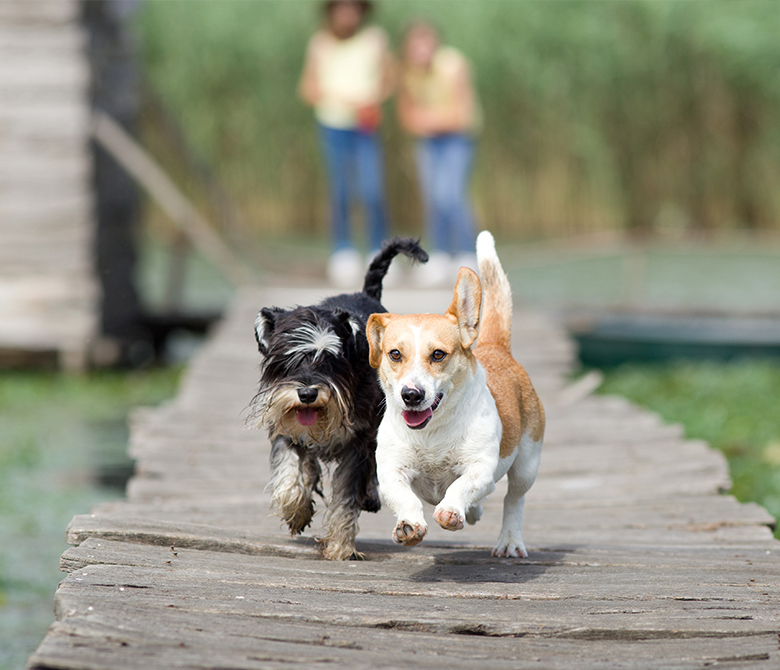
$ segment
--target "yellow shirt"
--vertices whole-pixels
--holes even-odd
[[[454,47],[442,46],[435,52],[430,69],[425,69],[414,67],[406,67],[404,71],[403,80],[404,85],[413,103],[423,108],[450,107],[457,103],[457,89],[456,84],[459,74],[464,69],[469,67],[468,62],[464,55]],[[477,135],[482,125],[482,117],[481,108],[474,90],[474,112],[470,127],[464,131],[469,134]]]
[[[357,110],[361,107],[378,103],[381,94],[384,56],[387,50],[387,38],[383,30],[373,25],[360,30],[350,38],[339,40],[327,31],[321,31],[314,35],[309,44],[310,57],[314,58],[316,77],[321,98],[314,108],[315,116],[319,122],[326,126],[341,129],[355,129],[357,125]]]

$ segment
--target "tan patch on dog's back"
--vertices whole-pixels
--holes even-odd
[[[487,375],[487,385],[495,401],[503,429],[500,447],[500,458],[508,457],[517,448],[523,435],[527,434],[535,441],[541,441],[544,435],[545,421],[544,409],[525,369],[511,357],[503,346],[489,344],[477,346],[474,352],[477,359],[483,366]]]

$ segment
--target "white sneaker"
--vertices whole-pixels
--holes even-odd
[[[447,287],[454,284],[457,275],[452,273],[452,257],[445,252],[435,251],[429,254],[429,259],[427,263],[416,266],[413,270],[413,282],[416,287],[425,289]]]
[[[354,249],[350,248],[346,248],[333,253],[328,260],[327,269],[327,277],[331,285],[337,288],[346,289],[355,289],[359,288],[364,274],[364,265],[360,254]]]

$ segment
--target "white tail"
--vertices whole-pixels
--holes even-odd
[[[476,251],[482,288],[482,313],[479,336],[479,345],[500,345],[511,351],[512,296],[510,284],[497,255],[493,236],[489,231],[483,231],[477,236]]]

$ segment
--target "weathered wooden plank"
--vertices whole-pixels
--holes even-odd
[[[125,608],[152,612],[173,608],[202,613],[205,620],[213,613],[233,614],[237,617],[285,619],[301,622],[325,622],[346,627],[393,628],[451,635],[469,624],[488,636],[521,636],[542,633],[551,637],[647,639],[657,638],[736,637],[776,633],[776,603],[779,592],[772,565],[750,566],[753,582],[743,582],[743,568],[702,571],[701,566],[674,566],[676,579],[673,589],[664,583],[670,566],[641,566],[648,579],[637,580],[634,573],[607,565],[574,563],[558,565],[556,556],[542,555],[537,563],[480,559],[476,552],[442,550],[423,562],[398,559],[392,546],[382,561],[339,563],[268,556],[254,562],[227,553],[207,556],[181,548],[160,547],[158,565],[94,564],[72,571],[59,587],[55,606],[61,614],[99,616],[101,609],[123,602]]]
[[[82,108],[79,114],[67,114],[58,108],[56,113],[36,114],[33,109],[22,110],[20,114],[0,114],[0,129],[3,135],[3,149],[2,162],[9,167],[18,162],[22,167],[25,162],[32,163],[32,167],[46,168],[46,159],[50,161],[76,156],[88,163],[84,148],[88,132],[86,122],[88,121],[87,110]],[[48,101],[37,104],[36,109],[52,104],[58,105],[72,102],[64,99]]]
[[[43,23],[36,25],[29,25],[13,22],[7,18],[0,23],[0,55],[5,56],[45,54],[55,59],[58,55],[81,52],[86,47],[86,34],[76,22],[67,27],[53,23]],[[58,5],[68,5],[67,1],[59,0]],[[38,4],[42,4],[39,0],[35,0]],[[9,1],[4,0],[4,6]],[[29,5],[35,3],[25,2]]]
[[[47,146],[41,147],[39,142],[15,142],[16,146],[12,149],[6,145],[0,163],[0,178],[5,188],[19,188],[36,179],[54,182],[58,178],[61,183],[69,184],[78,179],[82,189],[90,175],[91,163],[86,152],[86,146],[80,142],[74,142],[70,139],[66,145],[67,150],[61,153],[48,150]],[[4,125],[0,122],[0,132]],[[70,147],[75,147],[77,151],[72,151]],[[53,119],[52,123],[59,123]]]
[[[528,504],[524,523],[530,537],[541,535],[541,531],[588,529],[599,531],[607,528],[649,530],[686,530],[692,533],[711,532],[725,526],[770,526],[775,520],[764,508],[754,504],[739,504],[730,496],[714,496],[648,501],[643,505],[638,499],[624,505],[610,504],[604,501],[533,501]],[[176,524],[198,523],[225,528],[250,529],[285,534],[277,518],[268,514],[270,507],[270,494],[259,489],[254,492],[196,499],[169,499],[155,503],[106,503],[93,510],[98,517],[129,517],[142,518],[152,516],[158,520]],[[381,511],[375,518],[363,515],[361,538],[388,539],[393,517]],[[491,514],[501,515],[501,496],[493,496],[483,507],[488,527]],[[473,542],[474,533],[483,534],[479,525],[466,530],[464,537]],[[443,534],[444,539],[457,539],[459,535]],[[319,527],[319,520],[315,517],[315,529]],[[317,507],[322,513],[322,504]]]
[[[15,232],[20,238],[24,231],[24,227],[37,225],[46,226],[53,232],[52,222],[57,211],[61,212],[63,226],[69,231],[80,228],[85,228],[83,222],[90,211],[91,199],[84,190],[80,192],[70,192],[58,194],[54,197],[31,201],[22,195],[11,191],[0,203],[0,214],[3,218],[4,235],[9,235]],[[82,226],[78,225],[81,220]]]
[[[619,475],[595,477],[549,477],[535,488],[533,497],[529,497],[529,505],[540,504],[564,500],[571,505],[594,503],[624,505],[634,502],[650,502],[670,496],[709,496],[725,489],[725,483],[720,472],[695,471],[670,478],[661,484],[651,477],[638,477],[627,480]],[[128,497],[135,502],[151,502],[159,499],[196,500],[209,498],[231,497],[239,492],[243,495],[263,490],[269,481],[267,475],[261,474],[260,465],[256,479],[243,478],[235,483],[231,490],[226,488],[223,480],[210,480],[202,477],[148,478],[139,476],[128,486]],[[501,501],[502,487],[493,496],[492,500]]]
[[[23,173],[13,176],[0,175],[0,198],[11,197],[22,197],[33,198],[45,189],[55,197],[62,198],[83,191],[87,170],[86,165],[82,168],[78,167],[71,171],[57,173],[52,170],[45,169],[36,174],[32,171],[28,172],[29,178]],[[9,225],[5,224],[3,228],[2,234],[10,234],[16,232],[17,236],[26,231],[18,231],[18,226]]]
[[[599,459],[610,452],[604,449],[593,450],[571,457],[570,461],[553,460],[554,454],[548,457],[541,469],[542,475],[528,499],[543,502],[553,499],[582,500],[656,500],[660,497],[678,495],[708,495],[728,490],[730,484],[726,464],[716,455],[704,454],[700,460],[668,461],[648,459],[645,463],[623,459],[615,467],[602,460],[603,467],[587,469],[588,458]],[[250,442],[226,444],[222,455],[237,457],[232,463],[221,458],[219,442],[194,447],[193,451],[171,456],[145,453],[137,468],[139,475],[129,489],[130,498],[139,501],[157,497],[220,495],[240,488],[244,490],[261,489],[268,483],[267,454]],[[560,449],[563,456],[567,456],[573,450]],[[494,498],[502,494],[500,488]]]
[[[626,478],[618,474],[600,476],[558,477],[551,476],[536,484],[529,499],[529,504],[566,500],[570,504],[601,502],[605,504],[622,505],[637,501],[652,501],[671,496],[707,496],[724,491],[729,487],[723,472],[703,470],[683,472],[659,482],[651,475]],[[267,474],[263,474],[259,464],[256,478],[245,477],[235,482],[231,490],[225,487],[224,479],[180,476],[168,478],[139,476],[128,486],[128,495],[133,502],[148,502],[170,498],[179,500],[231,496],[237,492],[244,494],[263,490],[268,481]],[[493,498],[499,500],[503,489],[498,489]]]
[[[127,617],[124,608],[103,608],[101,615],[75,616],[55,625],[37,654],[31,659],[31,669],[72,667],[74,647],[79,650],[80,668],[115,670],[126,668],[170,667],[187,668],[273,668],[310,667],[328,662],[346,668],[380,667],[472,668],[481,663],[497,668],[536,668],[567,669],[574,667],[666,668],[736,667],[771,668],[778,662],[775,635],[728,638],[728,652],[717,638],[619,640],[603,639],[576,639],[538,636],[508,637],[485,636],[466,626],[460,634],[444,636],[414,630],[348,628],[317,622],[301,624],[290,620],[249,619],[213,613],[206,628],[199,614],[171,608],[165,612],[165,625],[159,625],[160,619],[148,617]]]
[[[66,51],[58,58],[44,54],[39,56],[21,57],[15,56],[7,58],[8,67],[0,68],[0,91],[8,93],[21,89],[29,88],[34,90],[44,88],[68,90],[74,88],[85,90],[89,83],[89,69],[88,65],[79,52],[70,53]]]
[[[623,446],[619,444],[583,445],[562,444],[549,448],[542,472],[548,476],[590,476],[613,473],[636,476],[641,473],[653,478],[660,476],[697,471],[711,471],[726,476],[726,467],[720,454],[712,451],[703,443],[679,441],[643,441],[634,445]],[[133,448],[131,455],[142,460],[137,471],[144,476],[195,477],[202,475],[210,481],[228,472],[237,480],[250,475],[240,463],[227,461],[226,456],[237,457],[245,465],[249,463],[257,464],[265,473],[269,450],[261,439],[242,439],[241,433],[228,434],[222,437],[201,435],[194,437],[169,438],[170,449],[165,448],[166,440],[158,439]],[[641,456],[635,455],[634,450],[641,451]],[[672,456],[680,459],[672,462]]]
[[[74,23],[79,17],[79,3],[75,0],[4,0],[0,4],[0,21],[7,25],[17,24],[22,25],[43,25],[47,26],[59,24]]]
[[[407,580],[411,570],[426,570],[432,566],[460,566],[475,573],[471,580],[461,579],[464,573],[441,576],[431,582],[462,581],[465,589],[484,582],[525,584],[538,578],[541,571],[557,570],[555,580],[572,578],[578,581],[587,579],[591,569],[602,571],[616,570],[626,573],[620,580],[633,580],[635,588],[655,589],[657,595],[667,597],[670,584],[665,579],[641,587],[636,577],[638,570],[688,570],[692,576],[697,569],[702,579],[711,579],[720,574],[733,574],[723,583],[749,585],[763,598],[766,593],[754,584],[772,584],[780,551],[779,547],[753,546],[736,551],[728,546],[709,547],[705,552],[699,547],[658,547],[652,551],[629,545],[605,547],[588,545],[567,549],[541,549],[532,551],[528,559],[498,559],[484,555],[480,546],[440,542],[429,544],[427,552],[398,547],[388,540],[366,541],[366,557],[360,561],[337,563],[325,561],[314,548],[314,541],[309,538],[296,539],[289,550],[279,551],[273,548],[285,537],[278,535],[255,536],[256,542],[251,550],[232,552],[170,544],[162,533],[157,543],[114,540],[91,536],[66,551],[61,558],[60,567],[68,573],[95,565],[171,568],[173,559],[187,556],[187,563],[176,563],[180,568],[195,569],[229,564],[234,572],[262,571],[267,564],[273,570],[295,571],[299,569],[318,574],[348,575],[350,579],[364,580],[370,590],[370,581],[378,575],[392,586],[396,564],[405,566],[403,574]],[[594,580],[594,593],[605,594],[613,591],[601,591],[602,585]],[[547,586],[539,584],[536,593],[542,598],[547,592]],[[571,589],[571,598],[581,597],[579,591]],[[496,566],[500,566],[499,574],[494,575]],[[512,580],[503,573],[514,575]],[[312,561],[304,564],[295,561]]]
[[[288,552],[296,554],[316,537],[322,535],[322,513],[316,516],[311,531],[298,538],[288,538],[278,519],[264,511],[262,497],[257,497],[254,518],[250,509],[233,519],[230,525],[221,525],[218,517],[210,524],[207,512],[185,515],[157,510],[154,519],[143,516],[133,517],[119,508],[109,515],[81,515],[74,518],[67,531],[68,542],[76,544],[90,537],[150,544],[176,545],[225,552],[272,554]],[[544,525],[543,520],[554,515],[541,512],[534,523],[527,526],[525,536],[527,545],[534,551],[542,547],[577,548],[596,546],[602,549],[631,546],[640,547],[643,552],[659,547],[717,547],[740,543],[772,551],[771,531],[757,519],[724,516],[718,521],[685,520],[677,523],[648,520],[646,524],[636,520],[600,518],[594,513],[592,524],[576,525],[576,518]],[[458,533],[445,532],[433,523],[428,509],[429,533],[421,551],[438,544],[479,547],[487,555],[498,534],[498,524],[487,519]],[[392,516],[382,511],[376,515],[362,514],[358,546],[361,551],[369,551],[365,543],[388,541],[394,524]],[[496,504],[492,509],[486,507],[485,514],[500,519],[501,508]],[[580,518],[586,517],[589,510],[581,513]],[[534,518],[531,507],[529,517]]]

